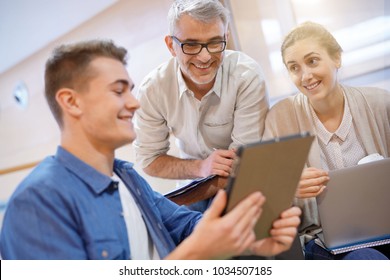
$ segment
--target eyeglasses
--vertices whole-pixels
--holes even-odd
[[[195,55],[199,54],[202,50],[205,47],[210,54],[220,53],[224,51],[226,47],[226,42],[225,40],[219,41],[214,41],[207,43],[186,42],[182,43],[177,37],[173,36],[170,37],[181,47],[181,48],[184,54],[191,55]]]

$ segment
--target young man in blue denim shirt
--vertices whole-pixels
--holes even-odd
[[[260,216],[264,197],[256,192],[244,200],[232,211],[221,217],[227,199],[224,191],[220,191],[204,215],[179,206],[152,190],[143,178],[139,176],[130,163],[115,159],[115,149],[133,141],[136,137],[132,122],[133,115],[139,104],[131,92],[133,84],[125,68],[127,51],[109,41],[89,41],[58,47],[46,64],[45,81],[45,94],[51,110],[61,130],[61,143],[55,155],[47,158],[20,184],[11,198],[5,214],[0,243],[2,257],[6,259],[193,259],[226,258],[250,250],[252,254],[275,255],[289,248],[295,236],[300,214],[299,207],[286,210],[274,224],[270,237],[256,242],[252,228]]]

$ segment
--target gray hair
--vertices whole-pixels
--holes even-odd
[[[186,14],[201,22],[209,23],[219,17],[222,21],[226,29],[230,18],[230,14],[229,10],[222,5],[220,1],[216,0],[175,0],[170,9],[168,15],[169,29],[170,35],[174,35],[175,28],[178,21],[182,15]]]

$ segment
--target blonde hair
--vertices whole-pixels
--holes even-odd
[[[320,24],[308,21],[301,24],[296,27],[292,30],[286,35],[281,47],[281,53],[284,65],[285,63],[284,57],[286,49],[290,47],[299,41],[309,38],[318,42],[322,46],[326,49],[329,55],[333,59],[340,59],[341,57],[342,49],[332,34],[324,27]]]

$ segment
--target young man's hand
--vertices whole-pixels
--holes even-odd
[[[278,254],[289,249],[290,248],[297,233],[297,228],[300,223],[300,218],[301,212],[300,208],[296,207],[292,207],[282,212],[282,213],[280,218],[273,223],[273,227],[270,232],[271,237],[260,240],[255,242],[251,245],[249,249],[253,255],[254,254],[264,256],[273,256]]]
[[[215,197],[209,209],[205,212],[203,217],[196,227],[193,233],[176,248],[167,258],[170,259],[215,259],[228,258],[232,256],[242,254],[255,240],[255,235],[253,229],[262,211],[262,206],[265,200],[264,196],[259,191],[250,195],[225,215],[221,216],[226,205],[227,201],[226,191],[220,190]]]

